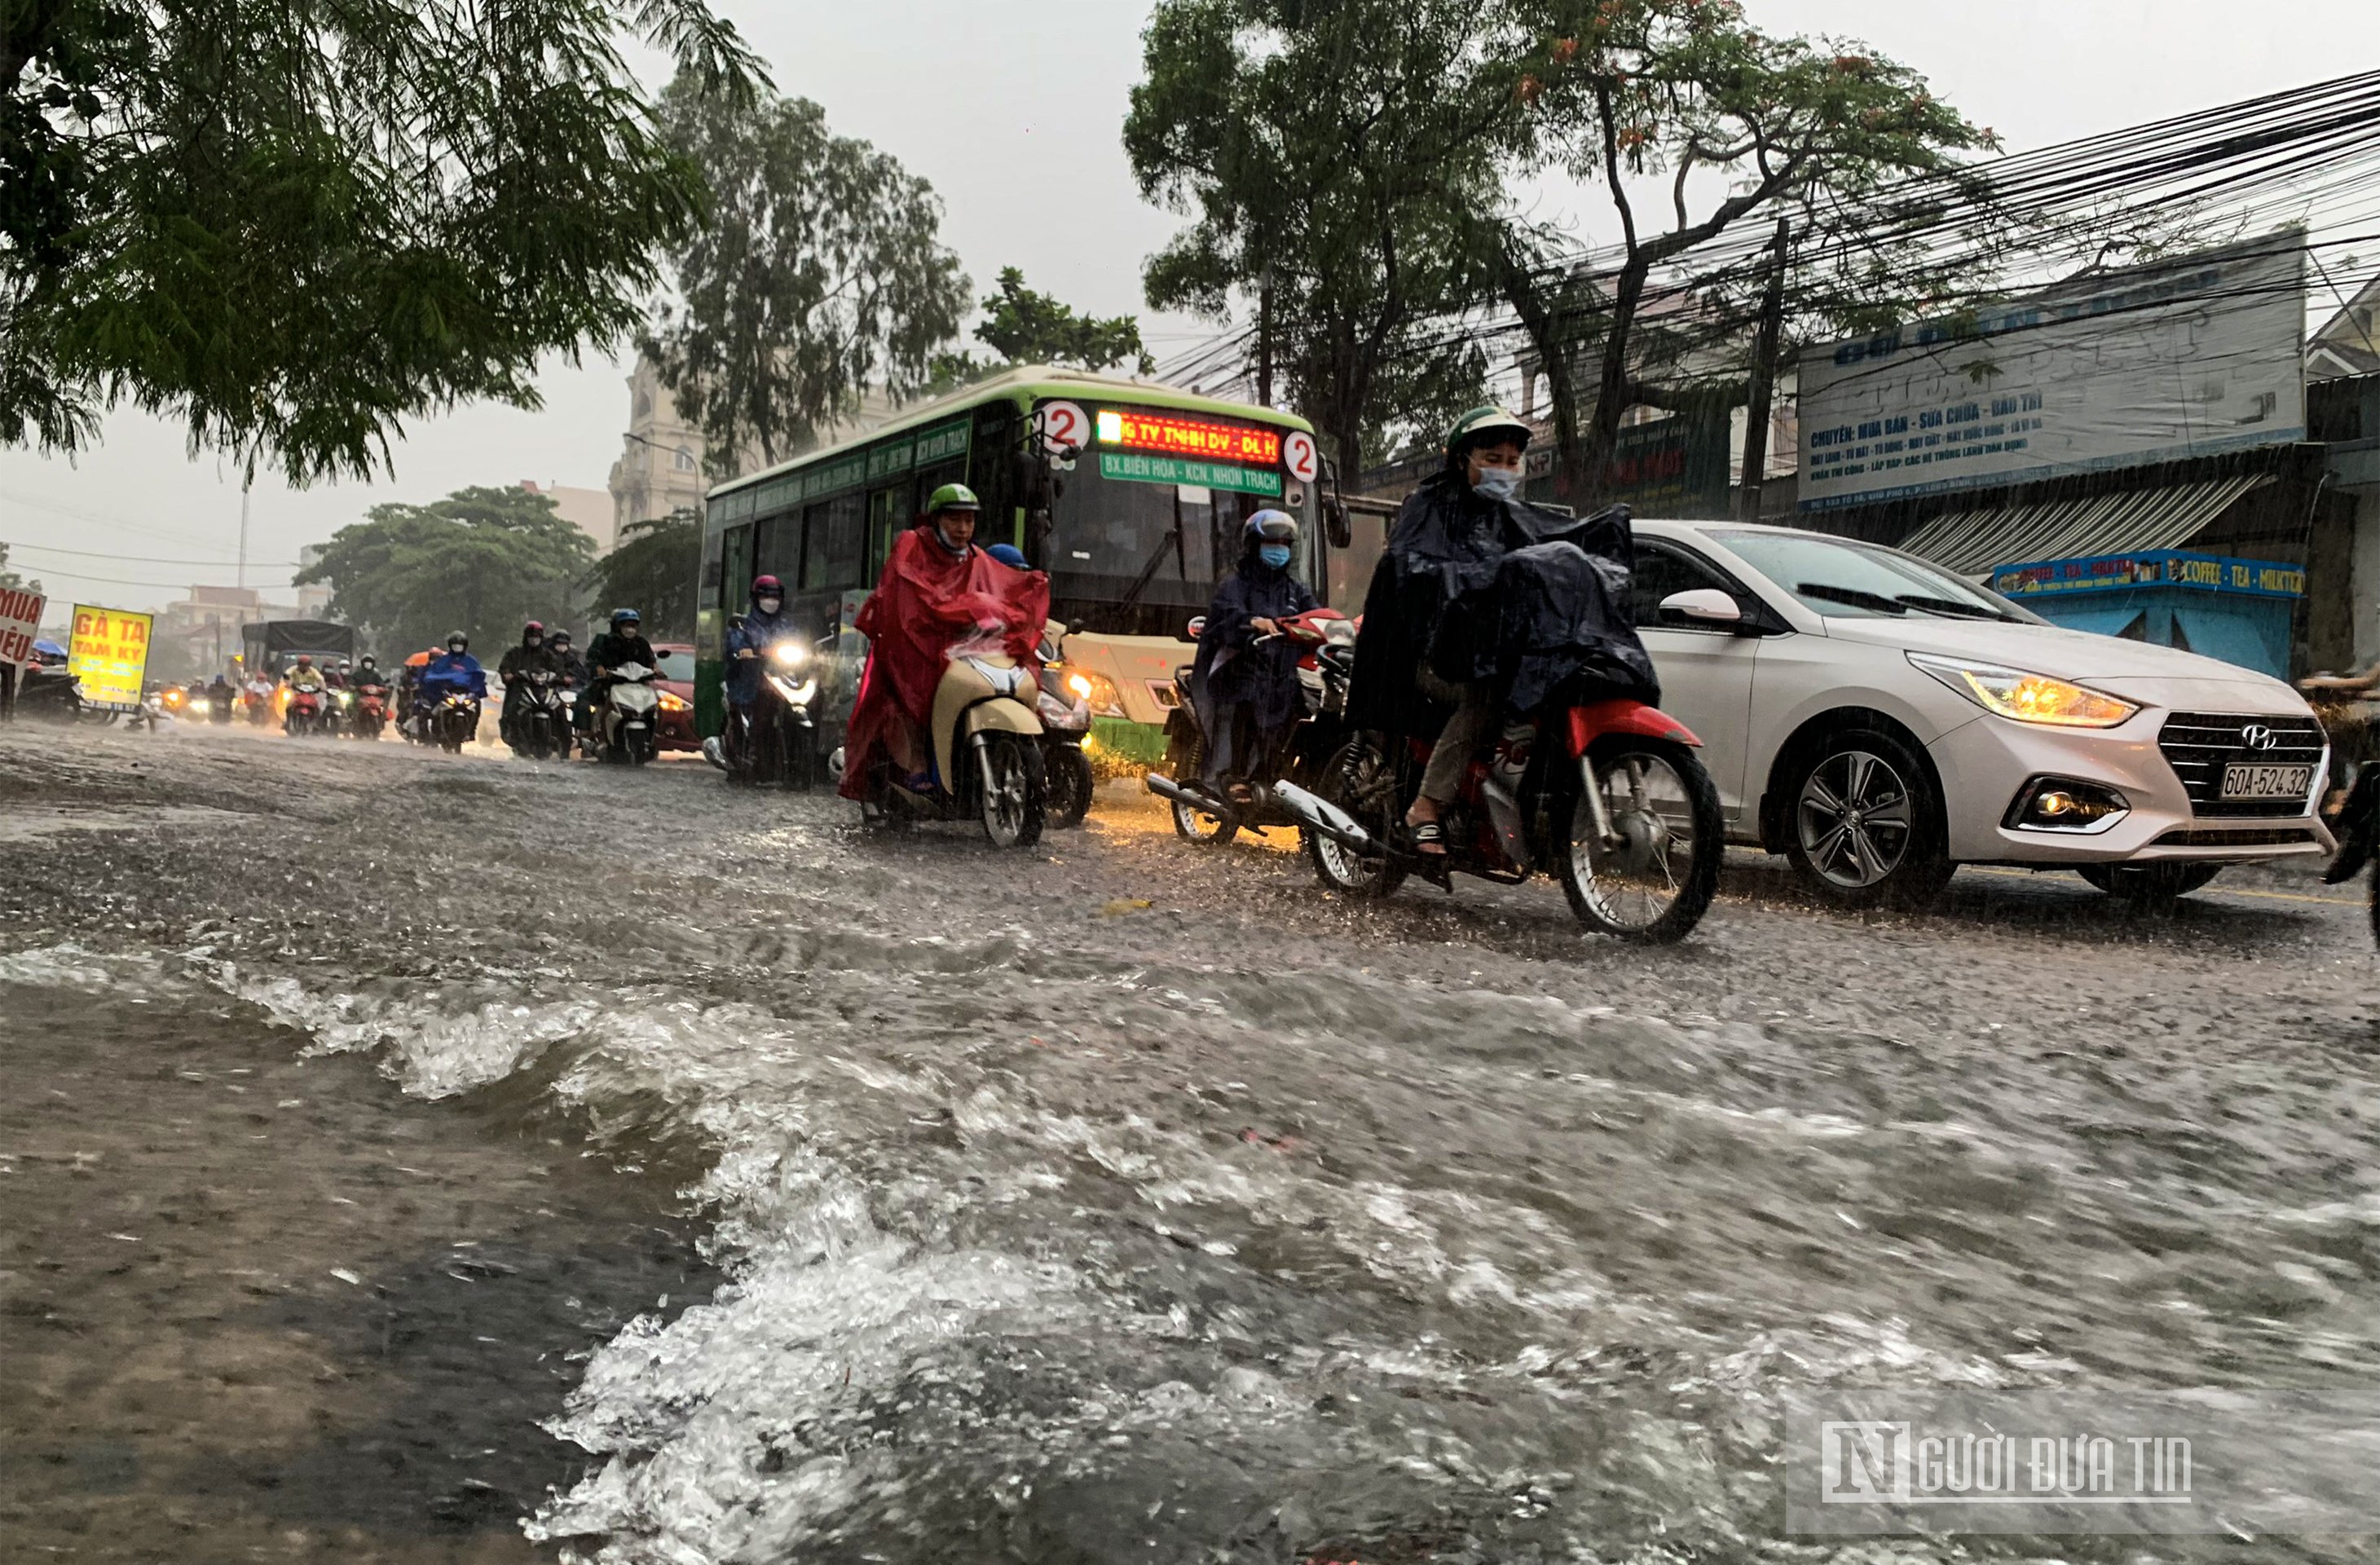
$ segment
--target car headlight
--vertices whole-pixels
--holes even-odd
[[[2022,722],[2064,727],[2101,729],[2120,725],[2139,710],[2138,705],[2069,682],[2005,666],[1911,652],[1906,655],[1912,664],[1994,714]]]
[[[674,712],[683,711],[691,710],[691,703],[669,692],[660,692],[659,702],[662,710]]]

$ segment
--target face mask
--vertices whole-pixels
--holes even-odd
[[[459,656],[464,655],[467,649],[466,644],[460,643],[450,643],[447,649],[450,655]]]
[[[540,648],[542,644],[542,637],[531,637],[525,638],[525,646],[531,649]]]
[[[756,606],[759,613],[765,615],[775,615],[782,606],[782,600],[771,597],[756,600]]]
[[[1277,569],[1286,567],[1292,559],[1292,549],[1286,544],[1267,543],[1261,546],[1258,552],[1260,560],[1267,565]]]
[[[1483,467],[1473,486],[1477,492],[1490,499],[1500,501],[1510,500],[1517,494],[1522,479],[1522,473],[1515,468]]]

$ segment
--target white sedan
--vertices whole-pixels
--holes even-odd
[[[1662,707],[1700,736],[1732,840],[1784,854],[1814,890],[1844,904],[1929,899],[1961,862],[2074,868],[2102,891],[2166,897],[2202,886],[2228,863],[2331,853],[2335,843],[2314,810],[2326,773],[2327,740],[2306,703],[2282,681],[2190,652],[2053,626],[2005,600],[1909,554],[1834,536],[1744,523],[1636,522],[1635,618],[1662,683]]]

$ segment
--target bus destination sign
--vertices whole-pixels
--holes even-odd
[[[1101,408],[1095,414],[1097,438],[1099,445],[1118,450],[1143,451],[1180,457],[1276,468],[1281,460],[1281,431],[1260,425],[1231,423],[1137,410]]]

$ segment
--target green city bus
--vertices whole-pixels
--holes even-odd
[[[1172,673],[1193,656],[1187,622],[1207,609],[1219,576],[1236,566],[1245,518],[1268,505],[1287,511],[1301,522],[1301,573],[1321,596],[1353,579],[1346,519],[1305,419],[1148,382],[1044,367],[1022,367],[914,407],[869,432],[714,488],[708,495],[698,601],[697,727],[706,738],[722,730],[722,661],[727,616],[744,611],[749,580],[764,572],[783,578],[796,623],[844,654],[843,685],[823,744],[839,744],[858,637],[848,628],[899,531],[914,524],[925,498],[944,482],[966,482],[983,502],[978,543],[1014,542],[1051,578],[1052,617],[1069,626],[1068,669],[1090,677],[1095,746],[1116,763],[1151,765],[1164,755],[1166,717],[1178,703]]]

